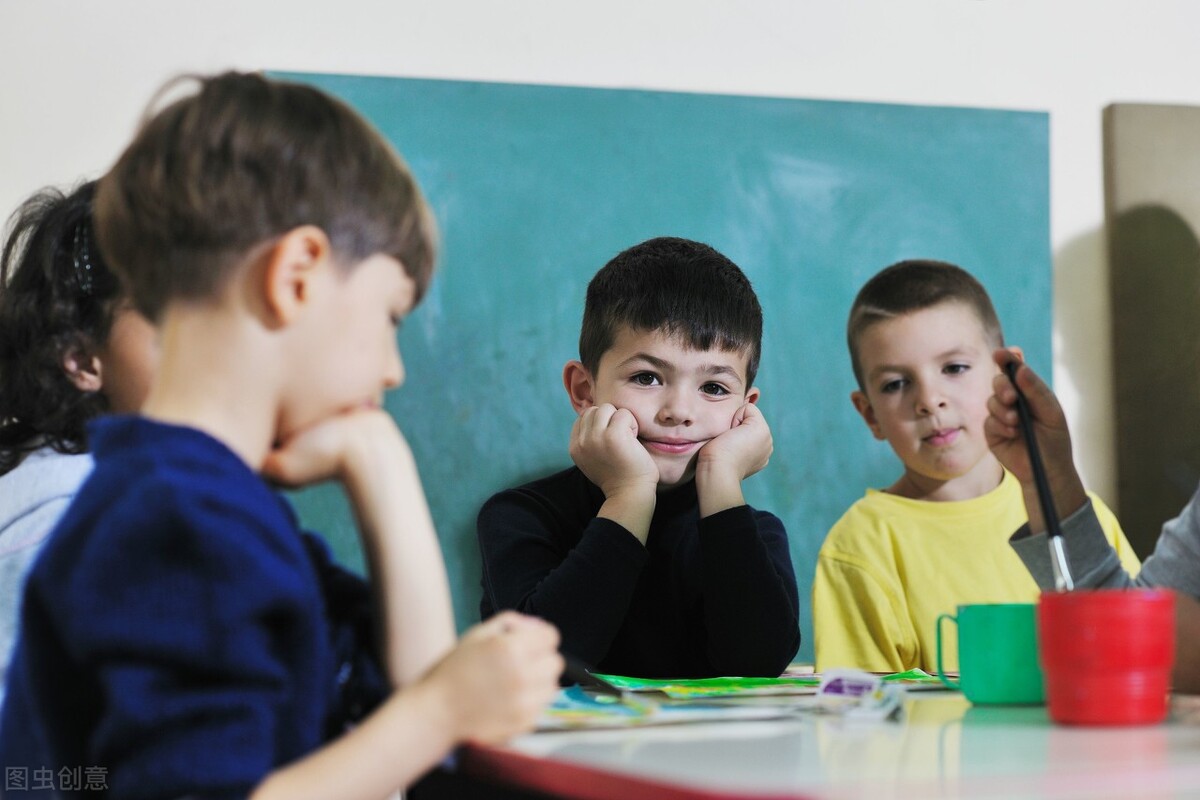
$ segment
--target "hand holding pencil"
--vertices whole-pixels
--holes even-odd
[[[1018,394],[1005,370],[1007,363],[1019,362],[1014,378],[1025,396],[1045,469],[1046,479],[1054,505],[1062,516],[1066,517],[1081,507],[1087,500],[1086,491],[1073,461],[1070,433],[1060,404],[1052,391],[1028,365],[1023,364],[1015,353],[1005,348],[995,352],[994,357],[1001,370],[993,381],[993,396],[988,400],[989,418],[985,421],[984,430],[989,446],[998,459],[1020,482],[1025,500],[1031,532],[1040,533],[1046,530],[1030,454],[1023,435],[1017,406]]]

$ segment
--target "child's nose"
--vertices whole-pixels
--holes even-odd
[[[694,420],[694,413],[692,409],[692,399],[690,393],[685,391],[669,391],[664,394],[664,401],[658,413],[658,423],[665,425],[691,425]]]
[[[402,359],[399,350],[398,345],[393,345],[389,353],[383,376],[384,389],[391,389],[399,387],[403,383],[405,376],[405,371]]]
[[[943,394],[936,385],[930,384],[923,384],[918,388],[917,399],[917,404],[918,412],[924,414],[930,414],[946,406],[946,400]]]

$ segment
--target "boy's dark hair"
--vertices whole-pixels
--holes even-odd
[[[64,358],[73,348],[85,353],[107,341],[121,292],[120,284],[106,266],[93,237],[90,216],[95,184],[88,181],[67,194],[49,187],[28,198],[10,217],[0,263],[0,475],[16,467],[28,452],[47,445],[62,453],[79,453],[87,451],[85,423],[108,408],[103,394],[81,392],[64,372]]]
[[[619,253],[594,276],[588,286],[579,345],[581,363],[595,375],[602,355],[612,346],[621,325],[644,331],[659,330],[682,339],[687,345],[704,351],[713,347],[747,352],[746,389],[753,385],[761,355],[762,309],[747,277],[732,261],[707,244],[681,238],[661,237],[642,242]]]
[[[847,327],[847,340],[853,368],[860,390],[865,391],[858,345],[859,339],[868,328],[879,322],[949,302],[965,304],[975,312],[989,341],[997,348],[1003,347],[1003,335],[999,320],[988,294],[980,282],[964,269],[953,264],[941,261],[916,259],[897,262],[880,271],[861,288],[852,304]]]
[[[200,85],[196,93],[173,102],[148,119],[109,173],[100,180],[96,203],[96,221],[100,243],[114,268],[127,278],[137,309],[154,321],[171,299],[201,299],[214,295],[254,247],[267,243],[299,226],[311,224],[325,231],[339,264],[348,269],[375,253],[396,257],[415,282],[419,301],[431,278],[436,250],[434,221],[408,168],[383,137],[349,106],[313,87],[254,75],[230,72],[210,77],[189,76]]]

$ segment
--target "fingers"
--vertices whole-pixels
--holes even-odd
[[[603,435],[611,431],[629,430],[635,437],[638,432],[638,425],[636,419],[628,409],[617,408],[611,404],[604,404],[591,406],[580,413],[574,425],[574,430],[583,436],[594,435]]]
[[[407,452],[408,446],[394,421],[387,412],[377,408],[356,408],[321,419],[307,428],[292,432],[274,446],[260,468],[266,478],[281,485],[296,487],[331,478],[345,477],[345,471],[352,462],[386,447],[395,447]]]
[[[292,488],[298,488],[331,477],[337,473],[341,463],[341,453],[321,439],[332,441],[332,437],[323,437],[319,434],[309,434],[295,438],[268,452],[260,468],[263,477],[277,485]]]
[[[556,627],[538,618],[511,611],[505,611],[470,629],[463,637],[464,640],[503,639],[504,645],[516,654],[516,663],[532,662],[549,654],[553,657],[547,669],[557,666],[556,676],[562,672],[561,657],[557,654],[561,638]]]
[[[993,359],[1000,369],[999,373],[993,378],[993,391],[1007,405],[1015,404],[1016,398],[1016,393],[1008,376],[1008,364],[1015,362],[1019,365],[1023,362],[1020,353],[1008,348],[1001,348],[993,351]]]
[[[723,465],[735,479],[741,480],[763,469],[768,463],[773,450],[773,435],[759,407],[751,403],[745,403],[736,410],[732,418],[729,429],[712,438],[700,449],[698,465]]]
[[[993,352],[993,359],[1001,369],[1003,371],[1008,363],[1014,361],[1019,363],[1023,362],[1023,353],[1017,348],[999,348]]]
[[[483,743],[499,742],[533,728],[542,711],[553,699],[559,687],[558,680],[566,665],[558,651],[559,635],[553,626],[541,620],[512,612],[503,612],[469,630],[463,638],[462,646],[478,655],[470,667],[472,675],[461,678],[456,698],[464,702],[467,720],[463,730],[464,738]]]
[[[625,408],[615,409],[610,421],[610,427],[619,428],[627,428],[635,438],[638,434],[639,428],[637,421],[632,412]]]
[[[1018,367],[1014,376],[1017,385],[1026,398],[1032,418],[1036,421],[1054,427],[1061,427],[1064,422],[1064,416],[1057,398],[1051,389],[1029,366],[1022,363]]]
[[[993,378],[993,395],[988,401],[990,432],[998,436],[1009,438],[1019,434],[1020,419],[1017,409],[1017,386],[1026,399],[1032,417],[1035,422],[1057,427],[1063,424],[1063,412],[1052,390],[1022,358],[1020,352],[1013,349],[999,349],[994,352],[993,358],[1002,371]],[[1012,379],[1008,373],[1008,365],[1016,363]],[[985,431],[989,430],[985,424]]]
[[[731,427],[736,427],[745,423],[763,419],[761,411],[755,404],[747,402],[742,405],[735,413],[732,422]]]
[[[513,634],[534,647],[557,649],[560,637],[557,628],[551,624],[539,618],[509,610],[500,612],[483,623],[472,628],[470,633],[481,631],[483,635]]]
[[[1007,375],[997,375],[993,382],[993,394],[987,401],[989,416],[985,421],[985,434],[993,434],[1001,439],[1014,438],[1019,432],[1019,415],[1016,409],[1016,393]]]
[[[991,415],[985,419],[983,429],[986,442],[993,448],[1017,440],[1020,434],[1019,428],[1014,424],[1007,424],[996,416],[996,410],[992,407],[996,399],[992,398],[988,404]]]
[[[292,460],[286,453],[279,451],[272,451],[267,454],[261,468],[261,474],[267,480],[276,485],[289,488],[296,488],[300,484],[293,476],[297,471],[292,464]]]
[[[616,410],[610,403],[588,407],[581,412],[573,424],[569,449],[572,459],[578,463],[583,454],[591,452],[604,443]]]
[[[589,480],[601,488],[608,499],[625,489],[634,488],[640,496],[647,486],[658,482],[658,468],[650,454],[638,439],[639,427],[637,419],[629,409],[615,407],[611,404],[600,404],[582,410],[574,425],[568,451],[573,461]]]

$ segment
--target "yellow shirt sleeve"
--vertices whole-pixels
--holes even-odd
[[[837,667],[852,667],[875,672],[901,672],[915,659],[917,646],[915,632],[897,597],[885,587],[885,581],[875,575],[871,565],[828,547],[823,547],[818,559],[812,594],[816,671],[823,671]]]

